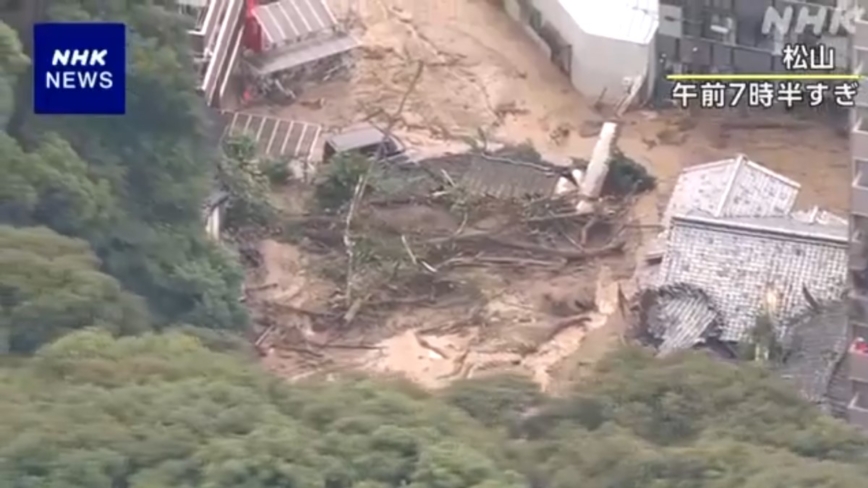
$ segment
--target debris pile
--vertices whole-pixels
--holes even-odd
[[[548,162],[530,146],[509,146],[490,151],[482,149],[417,161],[378,161],[351,154],[337,154],[323,169],[314,188],[306,190],[300,181],[293,192],[310,194],[302,210],[286,213],[277,239],[291,243],[305,255],[306,266],[292,270],[295,288],[322,287],[330,291],[315,307],[290,305],[285,296],[262,292],[273,280],[264,276],[246,295],[263,330],[257,342],[263,354],[274,348],[320,360],[323,348],[375,349],[371,341],[340,342],[335,338],[358,337],[357,331],[374,331],[396,314],[410,314],[425,309],[462,309],[461,318],[432,326],[441,334],[487,323],[492,294],[484,281],[496,276],[576,276],[576,280],[594,289],[599,269],[608,258],[621,262],[637,244],[638,231],[631,223],[630,212],[636,192],[607,195],[604,191],[609,175],[599,172],[594,198],[582,194],[583,172]],[[531,354],[567,328],[584,327],[598,307],[593,296],[567,298],[569,313],[553,313],[538,305],[547,325],[532,341],[516,348],[515,355]],[[570,184],[559,193],[554,190],[565,178]]]

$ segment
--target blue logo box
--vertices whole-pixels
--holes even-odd
[[[42,115],[123,115],[126,111],[126,29],[123,23],[40,23],[33,26],[33,78],[34,113]]]

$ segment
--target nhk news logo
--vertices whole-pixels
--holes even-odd
[[[34,80],[34,113],[50,115],[120,115],[126,113],[126,27],[119,23],[42,23],[34,25]]]

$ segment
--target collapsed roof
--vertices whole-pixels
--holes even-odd
[[[818,208],[807,211],[792,211],[800,185],[740,156],[732,159],[698,166],[685,170],[680,177],[664,216],[663,259],[651,288],[644,296],[644,325],[662,354],[695,346],[713,338],[725,342],[748,341],[759,313],[771,313],[778,337],[786,337],[788,323],[810,310],[808,295],[821,303],[838,299],[844,291],[848,250],[848,229],[846,220]]]
[[[830,303],[820,309],[796,318],[791,324],[785,341],[788,354],[776,369],[780,376],[794,383],[803,398],[815,404],[828,413],[841,418],[846,414],[847,404],[852,397],[846,372],[841,366],[849,344],[847,331],[848,323],[846,300],[837,300]]]

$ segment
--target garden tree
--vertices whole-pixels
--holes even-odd
[[[16,228],[0,225],[0,352],[28,353],[67,332],[91,326],[100,327],[116,333],[134,333],[147,330],[149,320],[142,300],[124,291],[115,279],[99,271],[99,263],[86,242],[65,237],[45,228]]]
[[[129,69],[127,74],[128,114],[122,117],[17,117],[23,150],[11,140],[0,140],[0,164],[5,180],[0,185],[0,223],[46,225],[59,232],[88,240],[101,259],[105,270],[149,302],[155,319],[162,324],[185,323],[213,328],[238,330],[246,325],[246,311],[238,302],[242,275],[234,260],[205,237],[200,208],[212,186],[217,148],[211,139],[203,100],[197,95],[186,30],[190,24],[175,12],[174,1],[148,2],[60,0],[49,4],[49,20],[121,20],[128,24]],[[0,73],[20,74],[27,61],[10,29],[0,28]],[[20,32],[29,32],[29,26],[17,26]],[[2,86],[0,82],[0,106],[2,110]]]
[[[218,161],[217,167],[219,179],[223,187],[230,196],[224,218],[225,226],[231,228],[259,226],[267,226],[275,222],[278,214],[277,208],[272,204],[270,196],[272,182],[260,166],[261,161],[256,157],[256,142],[246,136],[241,138],[228,138],[223,145],[225,154]]]

